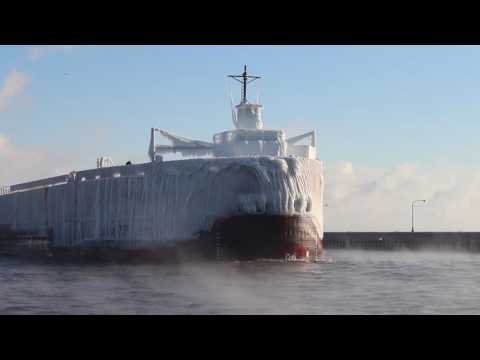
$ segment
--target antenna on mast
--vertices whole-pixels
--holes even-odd
[[[237,124],[237,116],[234,107],[234,102],[232,92],[230,91],[231,110],[232,114],[232,120],[235,127]]]
[[[254,76],[248,75],[247,70],[247,65],[244,65],[244,71],[242,75],[228,75],[228,77],[230,77],[239,82],[242,84],[242,100],[241,102],[242,104],[247,102],[247,96],[246,98],[247,90],[247,84],[252,82],[262,77],[257,76]]]

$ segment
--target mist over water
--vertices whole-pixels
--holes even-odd
[[[330,263],[306,264],[292,264],[262,261],[176,265],[65,265],[27,262],[0,257],[0,314],[7,314],[480,314],[480,255],[450,252],[383,252],[343,250],[327,251],[327,256],[334,260]]]

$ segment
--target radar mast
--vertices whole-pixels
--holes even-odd
[[[247,65],[244,65],[244,71],[242,75],[227,75],[242,84],[241,92],[242,90],[242,97],[241,104],[247,103],[247,96],[246,98],[247,92],[247,84],[261,78],[260,76],[254,76],[248,75],[247,70]]]

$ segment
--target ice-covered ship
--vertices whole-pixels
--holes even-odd
[[[215,134],[211,142],[187,139],[156,128],[151,128],[148,152],[151,162],[114,166],[109,158],[99,158],[96,168],[32,182],[8,186],[0,189],[0,248],[5,252],[43,253],[55,257],[95,257],[112,259],[152,259],[156,260],[200,258],[226,258],[243,259],[292,257],[311,259],[322,252],[323,225],[323,165],[316,157],[315,131],[287,139],[283,130],[264,129],[261,105],[247,101],[247,84],[259,78],[248,74],[246,65],[243,74],[229,76],[241,83],[241,102],[231,109],[234,129]],[[163,161],[166,153],[179,153],[190,158],[179,160]],[[171,145],[157,144],[158,135],[166,138]]]

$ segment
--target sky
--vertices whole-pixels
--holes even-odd
[[[416,230],[480,231],[480,172],[477,157],[480,152],[480,46],[100,46],[0,46],[0,186],[95,167],[97,157],[110,156],[116,164],[147,162],[149,128],[156,127],[194,139],[210,141],[214,133],[232,128],[230,109],[230,91],[237,103],[240,96],[239,84],[226,77],[230,74],[240,74],[245,63],[252,74],[263,76],[249,88],[249,98],[263,103],[265,128],[284,129],[290,137],[314,129],[317,135],[317,155],[325,165],[325,225],[327,231],[410,230],[410,202],[415,199],[427,199],[427,204],[416,205]]]

